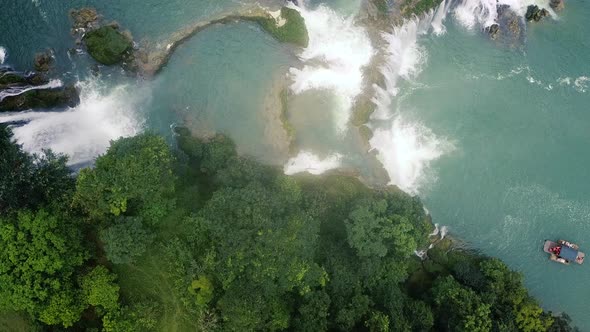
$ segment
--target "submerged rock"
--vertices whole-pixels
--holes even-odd
[[[41,72],[45,72],[49,71],[54,61],[54,57],[51,51],[50,50],[46,50],[46,51],[35,54],[34,65],[35,70]]]
[[[526,30],[524,27],[524,21],[522,20],[520,15],[515,12],[507,5],[497,6],[497,22],[485,28],[485,31],[492,40],[510,47],[519,47],[524,43]]]
[[[564,7],[564,1],[562,0],[550,0],[550,7],[555,10],[558,11],[562,10]]]
[[[45,75],[33,72],[18,72],[6,67],[0,69],[0,112],[5,111],[18,111],[39,108],[51,108],[67,106],[73,107],[79,103],[79,94],[76,88],[73,86],[62,87],[60,80],[49,81]]]
[[[499,25],[497,24],[492,24],[492,25],[486,28],[486,33],[487,31],[489,35],[492,40],[496,40],[498,37],[500,30]]]
[[[113,65],[122,62],[132,56],[132,49],[133,45],[132,40],[112,26],[104,26],[102,27],[91,31],[86,34],[83,39],[86,44],[89,54],[97,61],[106,65]]]
[[[74,22],[73,27],[75,29],[85,29],[96,28],[98,23],[99,17],[98,13],[97,13],[96,9],[92,8],[83,8],[79,9],[71,9],[70,14]]]

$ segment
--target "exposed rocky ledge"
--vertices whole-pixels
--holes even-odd
[[[64,87],[60,80],[50,80],[40,73],[30,72],[18,72],[8,67],[0,67],[0,112],[11,111],[20,111],[38,108],[49,109],[66,106],[75,107],[79,102],[79,94],[76,88],[72,85]]]

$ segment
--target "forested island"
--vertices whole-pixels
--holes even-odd
[[[453,248],[447,239],[437,242],[423,261],[414,252],[431,244],[432,223],[419,200],[392,186],[372,190],[353,177],[338,174],[285,176],[280,170],[237,155],[233,142],[222,135],[197,140],[187,128],[175,128],[175,141],[170,144],[162,137],[148,133],[113,141],[107,152],[96,159],[94,167],[82,169],[76,175],[66,165],[67,157],[47,151],[40,155],[28,154],[13,140],[10,128],[0,125],[0,330],[5,331],[328,331],[573,331],[566,314],[557,315],[544,311],[524,288],[522,277],[496,258],[485,257],[469,250]]]

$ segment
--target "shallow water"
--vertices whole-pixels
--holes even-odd
[[[525,44],[514,49],[489,41],[481,32],[479,22],[489,21],[488,14],[473,15],[472,5],[489,5],[493,0],[465,0],[462,6],[450,5],[445,10],[386,33],[382,47],[388,50],[389,60],[383,70],[388,84],[374,99],[380,106],[369,125],[376,132],[371,144],[394,184],[422,197],[434,220],[485,253],[499,257],[524,274],[526,283],[547,309],[568,312],[582,330],[590,330],[585,301],[590,292],[583,287],[590,276],[589,265],[567,267],[549,262],[540,249],[544,239],[566,238],[590,252],[590,190],[585,182],[590,178],[588,145],[590,141],[590,79],[590,27],[585,20],[590,13],[589,2],[569,1],[558,19],[528,24]],[[146,38],[158,42],[179,27],[241,5],[243,1],[97,1],[28,1],[7,0],[0,10],[0,55],[6,64],[22,71],[31,67],[34,53],[48,47],[54,48],[57,60],[56,76],[66,83],[78,81],[82,89],[82,105],[63,113],[0,114],[0,121],[31,120],[29,124],[14,129],[17,137],[32,152],[47,147],[70,154],[74,164],[89,162],[107,148],[109,140],[148,129],[169,135],[171,125],[188,121],[198,132],[223,131],[235,139],[241,152],[271,163],[285,163],[288,174],[305,169],[316,172],[340,166],[360,168],[363,175],[372,171],[374,159],[369,159],[346,123],[350,113],[350,100],[360,91],[358,71],[377,50],[367,43],[364,29],[356,25],[353,18],[361,1],[308,1],[308,20],[318,19],[311,37],[319,40],[303,53],[276,42],[252,24],[216,26],[199,34],[178,49],[160,75],[150,82],[125,76],[119,69],[102,68],[100,77],[91,77],[88,68],[91,61],[84,55],[68,57],[67,50],[75,45],[69,31],[68,9],[83,4],[96,6],[108,19],[116,20],[139,40]],[[289,118],[295,129],[295,148],[301,152],[287,163],[285,145],[275,114],[280,102],[275,98],[282,88],[287,86]],[[522,7],[526,0],[502,0]],[[268,1],[264,4],[277,5],[282,1]]]

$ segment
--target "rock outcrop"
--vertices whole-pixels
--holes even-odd
[[[109,65],[122,64],[128,69],[133,68],[134,59],[133,48],[133,40],[130,32],[126,31],[121,32],[119,29],[119,24],[115,22],[105,23],[94,8],[83,8],[78,10],[74,9],[70,11],[70,15],[73,21],[72,35],[77,36],[76,42],[78,45],[85,44],[90,56],[103,65]]]
[[[32,109],[49,109],[66,106],[73,107],[79,103],[79,94],[77,90],[74,86],[71,85],[66,87],[30,90],[14,96],[6,97],[0,101],[0,112],[5,111],[20,111]]]
[[[20,111],[38,108],[49,109],[66,106],[73,107],[79,103],[79,94],[77,90],[74,86],[63,87],[59,81],[51,81],[39,73],[21,73],[5,67],[0,69],[0,112],[7,111]]]
[[[526,20],[530,22],[531,21],[539,22],[543,17],[549,16],[549,12],[545,9],[544,8],[542,9],[540,8],[536,5],[531,5],[527,7],[527,11],[525,15]]]
[[[133,57],[133,45],[132,40],[109,24],[108,26],[104,26],[86,33],[83,39],[86,45],[89,54],[98,62],[105,65],[112,65],[120,63],[124,61],[130,61]]]

